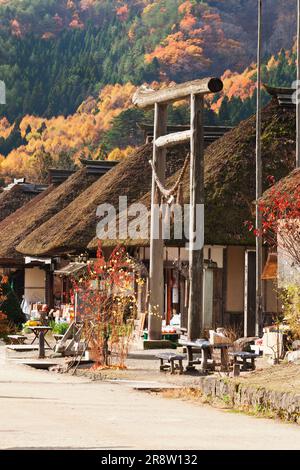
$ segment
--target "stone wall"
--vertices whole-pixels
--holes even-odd
[[[202,377],[200,381],[200,388],[203,394],[210,400],[219,399],[229,407],[240,410],[256,412],[258,414],[270,415],[276,417],[300,424],[300,394],[284,393],[284,392],[269,390],[265,388],[250,386],[233,379],[212,377]]]

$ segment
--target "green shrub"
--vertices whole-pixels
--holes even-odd
[[[53,334],[55,334],[64,335],[68,329],[70,325],[67,323],[66,322],[62,323],[51,322],[50,325],[52,329]]]

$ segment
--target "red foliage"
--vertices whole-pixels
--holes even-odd
[[[262,216],[262,232],[255,230],[252,222],[246,222],[249,230],[253,232],[255,236],[262,236],[266,244],[273,248],[280,246],[281,250],[295,263],[300,265],[300,193],[296,187],[294,192],[291,187],[287,187],[283,184],[279,184],[271,187],[265,199],[258,203],[259,210]],[[273,176],[269,176],[268,181],[273,185],[276,179]]]

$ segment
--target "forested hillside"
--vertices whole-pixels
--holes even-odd
[[[158,1],[144,0],[0,0],[0,79],[5,81],[7,89],[7,104],[0,107],[0,151],[1,173],[7,175],[29,173],[29,162],[44,161],[40,173],[32,176],[42,180],[48,163],[67,165],[75,164],[81,154],[97,158],[107,157],[115,148],[125,149],[138,144],[137,122],[152,118],[130,107],[130,97],[136,86],[145,82],[159,86],[164,82],[178,82],[210,75],[223,76],[226,92],[211,103],[214,113],[207,112],[208,123],[235,123],[254,111],[256,38],[256,0],[206,0],[162,0]],[[273,84],[290,86],[295,77],[294,55],[292,51],[295,32],[295,0],[265,0],[264,43],[264,79]],[[187,110],[182,107],[173,110],[172,122],[183,123],[187,118]],[[85,128],[85,136],[79,129]],[[116,149],[114,156],[120,155]]]

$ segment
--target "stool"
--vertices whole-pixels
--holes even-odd
[[[160,359],[160,371],[170,371],[173,375],[178,369],[180,374],[183,374],[183,360],[186,357],[182,355],[178,355],[174,353],[162,353],[156,356],[158,357],[156,358]]]

